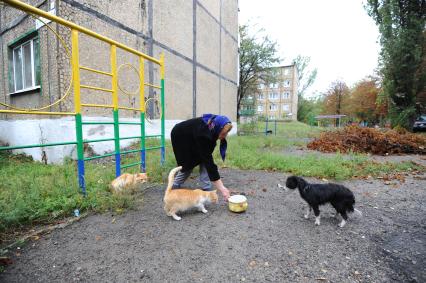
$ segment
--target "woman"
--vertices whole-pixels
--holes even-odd
[[[229,199],[230,192],[223,184],[220,177],[217,166],[214,162],[212,155],[218,139],[220,140],[220,153],[223,161],[225,158],[227,145],[226,140],[227,135],[232,128],[232,122],[225,116],[210,114],[204,114],[202,117],[190,119],[182,122],[175,125],[171,132],[171,139],[173,149],[178,166],[183,166],[182,170],[175,176],[173,188],[179,188],[190,175],[194,167],[200,165],[200,180],[203,190],[212,190],[212,182],[215,188],[221,192],[225,200]]]

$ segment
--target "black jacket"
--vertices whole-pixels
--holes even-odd
[[[218,138],[218,135],[209,130],[208,127],[201,118],[194,118],[182,122],[175,125],[171,132],[171,141],[176,160],[178,165],[183,167],[181,171],[186,172],[191,170],[196,166],[202,163],[205,166],[211,181],[216,181],[220,179],[220,177],[217,166],[214,162],[212,155]]]

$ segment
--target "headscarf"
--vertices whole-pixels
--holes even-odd
[[[231,123],[231,122],[228,117],[220,115],[208,114],[203,114],[202,118],[204,122],[208,125],[210,131],[211,131],[216,135],[214,136],[219,136],[220,133],[226,124]],[[222,139],[220,143],[220,154],[222,158],[223,162],[225,160],[227,147],[227,143],[226,139]]]

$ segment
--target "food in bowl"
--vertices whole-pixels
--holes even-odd
[[[229,210],[233,212],[237,212],[237,213],[246,211],[247,207],[248,207],[247,198],[243,195],[232,195],[228,200],[228,206]]]

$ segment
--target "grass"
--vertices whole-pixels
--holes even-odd
[[[247,137],[235,137],[230,140],[228,158],[225,165],[232,168],[266,170],[288,172],[297,175],[308,176],[331,179],[342,180],[365,176],[377,176],[394,172],[400,172],[415,169],[420,169],[419,166],[410,162],[392,163],[388,162],[384,163],[371,162],[366,155],[352,154],[345,156],[338,153],[325,156],[318,153],[307,153],[302,155],[286,154],[280,146],[284,142],[278,138],[271,137],[255,140],[247,140]],[[215,160],[219,160],[218,155]]]
[[[107,185],[113,173],[112,169],[88,164],[86,179],[88,190],[88,197],[80,195],[76,175],[76,167],[75,162],[68,161],[61,165],[46,165],[20,158],[9,158],[2,155],[0,159],[0,177],[2,181],[0,185],[0,231],[16,226],[41,222],[49,222],[57,218],[71,215],[74,209],[100,211],[109,209],[129,207],[131,203],[129,196],[114,196],[109,193]]]
[[[275,127],[275,122],[268,122],[268,130],[272,130],[273,132],[272,136],[277,136],[284,137],[288,139],[299,139],[310,138],[315,136],[321,132],[324,128],[314,127],[300,122],[294,121],[289,122],[277,122]],[[266,122],[252,122],[254,123],[240,124],[238,128],[240,132],[251,133],[256,132],[259,136],[263,136],[266,130]]]
[[[74,210],[79,208],[80,212],[89,211],[99,212],[110,211],[115,211],[119,212],[134,205],[133,197],[128,195],[112,195],[109,190],[109,184],[115,177],[115,169],[113,161],[106,163],[85,162],[87,197],[83,197],[79,191],[75,161],[67,160],[61,165],[47,165],[33,161],[29,158],[22,155],[15,156],[0,154],[0,233],[12,228],[40,223],[49,223],[56,219],[72,215]],[[166,166],[160,167],[160,151],[150,151],[147,155],[147,162],[148,174],[152,182],[161,182],[168,169],[173,166],[174,159],[169,144]],[[124,158],[125,164],[138,161],[136,157]],[[123,171],[133,173],[138,172],[138,166]],[[147,147],[159,143],[155,141],[147,142]]]
[[[68,160],[61,165],[45,165],[21,156],[0,155],[0,232],[24,226],[50,222],[67,216],[71,216],[74,210],[99,212],[110,211],[121,211],[134,206],[134,200],[132,196],[117,196],[110,193],[109,184],[114,177],[114,161],[105,161],[101,159],[97,162],[91,161],[86,163],[86,173],[87,197],[83,197],[79,192],[75,161]],[[366,155],[351,154],[347,156],[337,154],[324,156],[318,153],[309,153],[301,155],[287,154],[285,149],[295,146],[302,146],[305,142],[306,137],[312,137],[319,133],[321,129],[296,122],[277,124],[277,136],[232,136],[228,138],[227,158],[225,163],[221,162],[217,149],[214,154],[219,166],[224,166],[242,169],[272,170],[300,175],[341,180],[370,175],[376,176],[397,171],[407,171],[419,167],[409,162],[399,163],[386,163],[382,164],[369,161]],[[166,143],[166,163],[160,167],[160,150],[147,152],[147,172],[151,182],[160,183],[166,180],[169,170],[175,166],[175,161],[171,147],[170,142]],[[134,154],[125,156],[123,164],[133,163],[139,160],[138,155]],[[159,139],[152,139],[147,142],[147,146],[154,146],[159,144]],[[138,166],[123,171],[133,173],[138,171]]]

